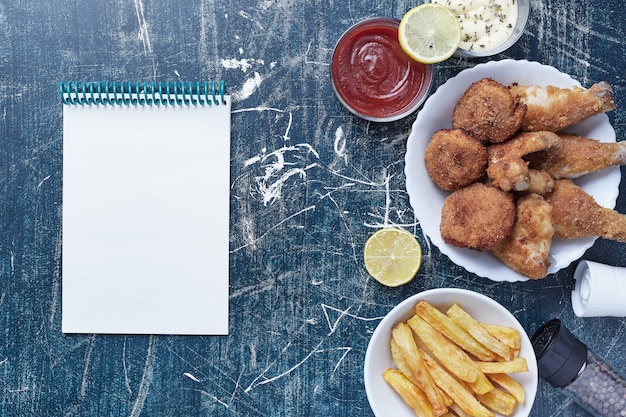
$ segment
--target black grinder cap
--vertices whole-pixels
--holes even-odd
[[[581,342],[563,325],[559,319],[552,319],[544,324],[535,332],[531,338],[531,342],[537,358],[539,375],[552,385],[559,388],[565,386],[575,379],[585,364],[587,359],[587,346]]]

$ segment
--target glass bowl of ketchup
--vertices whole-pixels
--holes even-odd
[[[417,110],[425,100],[430,90],[433,78],[432,66],[418,63],[405,54],[398,41],[398,32],[399,20],[382,17],[378,17],[362,21],[348,29],[339,40],[334,50],[331,65],[331,78],[333,88],[340,102],[352,113],[364,119],[376,122],[388,122],[398,120],[407,116]]]

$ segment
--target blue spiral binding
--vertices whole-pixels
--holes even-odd
[[[107,82],[68,82],[60,81],[59,86],[59,93],[62,104],[67,105],[140,106],[144,105],[153,106],[198,106],[226,104],[225,82],[223,80],[218,84],[214,81],[210,82],[206,81],[193,83],[194,82],[165,82],[164,86],[162,82],[119,82],[115,81],[111,84]]]

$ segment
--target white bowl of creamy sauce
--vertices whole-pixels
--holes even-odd
[[[524,30],[527,22],[530,8],[529,0],[432,0],[431,2],[446,6],[456,14],[461,27],[461,42],[455,55],[469,57],[482,57],[494,55],[507,49],[517,42]]]

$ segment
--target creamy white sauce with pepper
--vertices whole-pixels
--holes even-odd
[[[512,32],[517,20],[518,10],[517,0],[432,0],[432,2],[448,7],[457,15],[461,28],[461,39],[460,48],[468,51],[477,52],[489,51],[497,47],[506,41]]]

